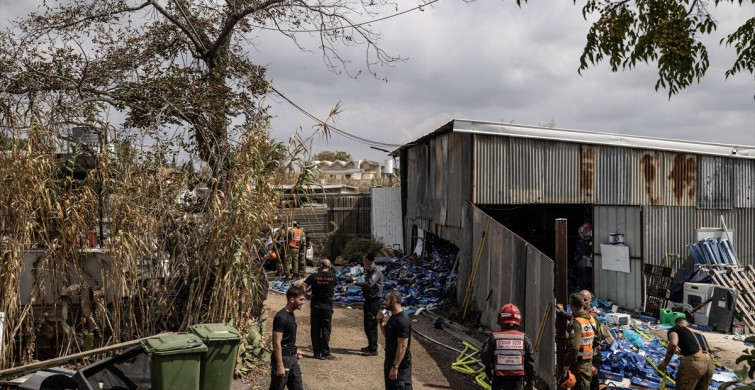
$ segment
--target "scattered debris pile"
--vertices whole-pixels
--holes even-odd
[[[404,298],[402,304],[406,306],[415,306],[428,309],[450,303],[457,277],[456,264],[457,251],[452,248],[439,248],[422,257],[411,255],[400,258],[387,258],[376,257],[375,264],[382,270],[384,277],[384,291],[397,290],[403,294]],[[337,285],[335,292],[334,301],[343,303],[364,302],[361,288],[352,283],[362,281],[365,271],[362,266],[344,267],[337,272]],[[270,288],[276,291],[283,292],[291,285],[292,281],[271,281]]]
[[[660,329],[669,329],[671,325],[659,324],[654,324],[655,318],[640,316],[629,320],[626,325],[619,325],[606,322],[611,313],[606,313],[606,317],[598,317],[607,324],[614,339],[610,346],[604,347],[602,366],[600,370],[600,378],[608,382],[612,387],[619,388],[641,387],[655,389],[660,389],[664,386],[673,387],[676,374],[679,364],[678,356],[674,355],[667,368],[667,383],[663,384],[665,376],[657,369],[657,364],[663,361],[668,344],[651,333],[649,327]],[[717,389],[722,383],[739,381],[735,373],[718,364],[709,390]]]

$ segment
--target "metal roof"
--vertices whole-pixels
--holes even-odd
[[[510,124],[460,119],[454,119],[436,130],[400,147],[391,154],[396,155],[398,150],[407,148],[445,133],[452,132],[482,134],[578,143],[624,147],[710,155],[749,159],[755,159],[755,147],[746,145],[723,144],[693,141],[687,141],[599,132]]]

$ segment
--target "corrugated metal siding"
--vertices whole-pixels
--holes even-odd
[[[468,182],[470,177],[468,172],[464,172],[462,167],[463,155],[463,135],[459,133],[449,133],[447,175],[447,185],[444,191],[447,197],[447,212],[446,225],[454,227],[462,227],[462,208],[464,196],[463,183]]]
[[[595,294],[602,299],[608,299],[623,307],[638,310],[642,309],[643,300],[642,277],[642,249],[643,245],[642,228],[642,209],[638,207],[604,206],[595,206],[593,212],[594,270]],[[624,243],[629,246],[630,262],[630,273],[626,273],[607,270],[602,270],[602,257],[600,253],[600,244],[607,244],[609,235],[613,232],[624,233]]]
[[[388,188],[371,188],[371,210],[372,236],[391,246],[398,244],[401,250],[405,250],[403,242],[403,230],[401,210],[401,187],[392,187]]]
[[[734,208],[751,208],[755,207],[755,185],[752,184],[755,183],[755,161],[739,161],[734,164],[733,184]]]
[[[697,188],[698,202],[698,207],[706,209],[728,209],[732,208],[732,192],[733,188],[732,181],[732,159],[722,157],[698,156],[698,184]]]
[[[580,199],[580,157],[581,149],[579,144],[550,142],[547,142],[547,151],[544,156],[545,161],[544,180],[545,186],[543,191],[544,195],[543,203],[563,204],[572,203]]]
[[[507,160],[507,155],[509,138],[504,137],[476,135],[474,138],[474,171],[475,182],[473,202],[480,204],[506,204],[505,191],[508,181],[505,166]]]
[[[630,203],[630,193],[632,175],[627,170],[632,166],[630,165],[632,150],[624,148],[608,147],[604,146],[599,148],[599,161],[598,170],[599,174],[598,187],[598,204],[608,204],[625,205]]]
[[[543,203],[544,190],[544,165],[545,143],[537,140],[512,138],[509,142],[509,152],[506,164],[501,167],[507,171],[508,183],[504,189],[505,203]],[[489,164],[491,174],[501,168]]]
[[[405,175],[406,187],[405,185],[406,197],[406,218],[411,219],[416,218],[417,206],[417,198],[419,177],[421,176],[421,172],[419,172],[419,168],[417,163],[419,148],[415,147],[409,149],[406,154],[407,158],[407,162],[402,162],[406,165],[405,171],[401,176]]]
[[[645,243],[643,257],[646,263],[665,266],[672,266],[676,264],[664,262],[666,253],[679,254],[683,260],[689,255],[687,245],[694,243],[696,238],[695,229],[702,227],[721,227],[721,216],[723,216],[728,228],[735,231],[734,249],[741,265],[755,265],[754,257],[755,249],[755,209],[711,210],[702,210],[691,207],[648,207],[643,207]]]
[[[436,202],[435,213],[435,222],[445,226],[447,222],[448,198],[449,185],[448,180],[448,133],[436,138],[434,147],[435,177],[435,198]]]
[[[663,154],[657,151],[642,150],[634,149],[630,152],[631,161],[628,174],[631,176],[631,194],[630,203],[640,205],[652,205],[659,204],[663,201],[664,187],[665,180],[663,178]]]
[[[749,160],[609,146],[600,146],[481,134],[473,134],[474,152],[474,174],[473,202],[479,204],[522,204],[545,203],[551,204],[578,203],[613,205],[648,205],[697,206],[701,208],[724,209],[735,207],[755,207],[755,161]],[[447,163],[440,165],[447,170]],[[439,137],[450,138],[447,134]]]
[[[580,196],[579,200],[583,203],[596,203],[598,191],[597,192],[599,178],[598,177],[598,152],[599,148],[591,145],[581,145],[580,150]]]
[[[471,306],[484,309],[480,323],[491,329],[497,329],[497,313],[499,308],[506,303],[515,303],[523,314],[522,330],[532,336],[534,344],[544,317],[547,325],[543,332],[539,352],[536,357],[537,374],[552,388],[554,388],[552,371],[555,366],[555,345],[552,341],[555,336],[555,311],[552,305],[548,307],[555,299],[553,291],[554,279],[554,262],[546,256],[496,221],[490,221],[490,226],[483,250],[471,298]],[[476,258],[480,242],[490,217],[476,207],[471,206],[472,220],[472,235],[470,256],[460,265],[457,283],[457,297],[459,302],[463,302],[467,283],[470,279],[471,262]],[[490,300],[486,306],[485,301],[490,293]]]
[[[697,159],[695,155],[682,153],[663,153],[664,157],[665,176],[666,180],[665,189],[665,197],[663,205],[676,206],[693,206],[696,204],[697,172]]]

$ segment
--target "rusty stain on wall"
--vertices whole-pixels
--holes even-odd
[[[641,162],[642,172],[644,177],[645,189],[651,204],[656,206],[659,202],[659,198],[653,196],[653,183],[655,182],[657,174],[657,167],[660,153],[656,152],[653,154],[647,153],[643,155]]]
[[[696,187],[696,172],[697,166],[695,156],[690,154],[676,154],[674,158],[672,168],[667,178],[672,182],[672,191],[677,204],[681,204],[685,193],[690,199],[694,199]]]
[[[595,147],[584,145],[581,148],[580,173],[580,191],[584,198],[591,199],[594,186],[594,182],[596,169],[595,167],[596,157],[596,152]]]

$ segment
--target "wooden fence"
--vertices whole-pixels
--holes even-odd
[[[328,220],[330,223],[330,235],[328,256],[332,259],[340,255],[348,242],[355,238],[362,238],[369,239],[371,236],[371,196],[368,194],[360,195],[338,196],[339,197],[330,196],[326,198],[328,209]]]

